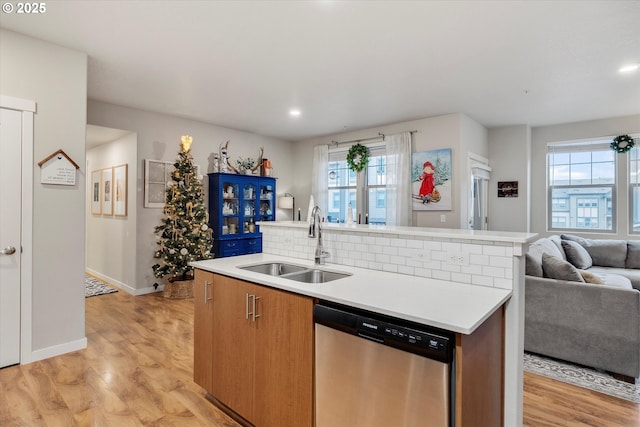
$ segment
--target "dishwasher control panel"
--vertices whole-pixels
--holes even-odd
[[[315,306],[314,317],[316,322],[375,342],[447,363],[452,360],[455,337],[454,332],[446,331],[380,314],[334,304],[319,303]]]

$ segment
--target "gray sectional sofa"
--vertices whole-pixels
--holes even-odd
[[[532,244],[526,256],[525,297],[525,350],[531,352],[611,372],[621,379],[632,382],[640,376],[640,241],[628,240],[585,239],[571,235],[556,235],[540,239]]]

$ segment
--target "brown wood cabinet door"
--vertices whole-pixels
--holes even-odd
[[[240,415],[255,424],[253,415],[254,361],[254,338],[255,329],[251,320],[246,318],[246,298],[253,288],[251,284],[224,276],[215,275],[215,283],[213,295],[214,302],[213,323],[213,396]]]
[[[208,392],[212,393],[212,359],[213,327],[213,302],[212,298],[214,274],[203,270],[195,269],[194,294],[194,381]]]
[[[258,297],[256,310],[258,317],[255,323],[256,332],[255,383],[255,425],[261,427],[312,427],[313,410],[312,405],[313,393],[313,302],[310,298],[260,286],[254,286],[253,293]]]

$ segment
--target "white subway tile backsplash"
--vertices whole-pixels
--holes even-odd
[[[383,264],[383,271],[398,273],[398,266],[394,264]]]
[[[396,256],[398,255],[398,249],[397,247],[385,246],[387,247],[383,247],[383,249],[382,253],[387,255]]]
[[[489,265],[492,266],[497,267],[510,268],[512,265],[512,260],[510,257],[502,256],[489,256]]]
[[[407,246],[406,241],[406,240],[397,238],[399,239],[392,239],[391,242],[391,246],[394,247],[403,248]]]
[[[415,269],[412,267],[407,266],[403,265],[399,265],[401,266],[398,266],[398,273],[404,274],[407,275],[415,275]]]
[[[471,284],[482,286],[494,287],[493,286],[493,280],[495,280],[491,277],[485,276],[472,275],[472,279]]]
[[[423,249],[424,247],[424,245],[423,240],[409,239],[411,240],[406,240],[406,247],[409,248],[418,249]]]
[[[489,262],[489,257],[488,255],[484,255],[470,254],[469,259],[469,263],[473,265],[487,265]]]
[[[458,273],[452,273],[451,276],[451,280],[457,282],[470,284],[472,275],[468,274]]]
[[[495,242],[479,242],[474,240],[413,236],[409,237],[371,232],[365,234],[346,231],[340,232],[325,229],[323,235],[325,249],[330,252],[329,264],[345,265],[458,282],[481,286],[499,287],[505,289],[512,289],[514,244]],[[282,229],[265,227],[263,231],[263,252],[303,259],[313,260],[317,240],[308,238],[305,229]],[[466,255],[467,265],[449,264],[448,259],[452,253]]]
[[[415,268],[414,271],[415,271],[415,275],[420,277],[431,278],[431,270],[422,268]]]
[[[445,280],[450,281],[451,279],[451,273],[446,271],[438,270],[432,270],[432,278],[441,280]]]
[[[494,278],[494,287],[508,290],[512,289],[512,279],[510,279]]]
[[[375,261],[381,263],[389,263],[390,261],[390,257],[389,255],[381,254],[376,254]]]
[[[375,240],[375,244],[381,246],[389,246],[390,244],[390,240],[389,238],[381,237],[376,237]]]
[[[483,245],[483,254],[487,255],[502,256],[506,256],[506,247],[502,246],[489,245],[485,245],[484,247]]]
[[[493,277],[504,278],[505,276],[505,269],[500,267],[483,266],[482,270],[483,274],[483,275]]]

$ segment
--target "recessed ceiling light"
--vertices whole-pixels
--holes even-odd
[[[630,72],[638,70],[639,67],[640,69],[640,65],[638,64],[631,64],[633,65],[629,65],[621,67],[618,71],[622,73]]]
[[[301,114],[300,110],[296,109],[291,109],[289,113],[292,116],[296,117],[301,115]]]

